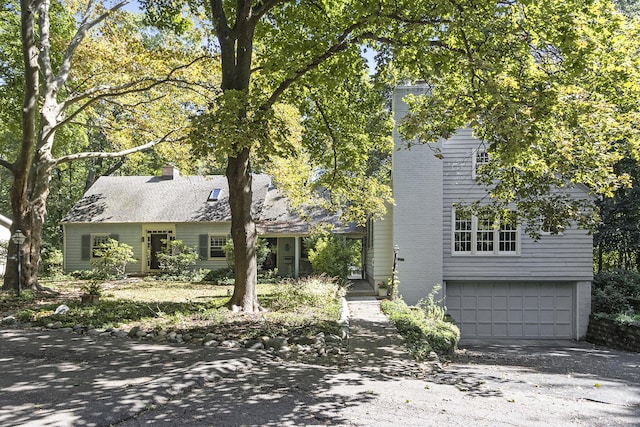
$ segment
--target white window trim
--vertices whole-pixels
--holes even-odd
[[[95,245],[96,238],[99,237],[106,237],[108,242],[108,240],[111,236],[111,233],[91,233],[90,236],[90,258],[93,259],[99,259],[102,257],[94,256],[94,251],[99,249],[99,247]]]
[[[480,147],[478,148],[472,149],[472,155],[471,153],[472,163],[472,178],[475,179],[478,177],[477,170],[478,167],[488,163],[489,159],[485,162],[479,165],[477,161],[479,153],[480,154],[488,154],[488,150],[484,147]]]
[[[517,225],[515,230],[516,234],[516,251],[500,251],[500,233],[501,229],[498,227],[493,230],[493,251],[477,251],[478,216],[472,214],[471,221],[471,251],[455,251],[455,235],[456,231],[455,227],[456,215],[456,209],[452,207],[451,228],[451,256],[458,256],[519,256],[521,248],[521,229],[519,224]]]
[[[208,236],[208,259],[213,260],[218,260],[223,259],[226,257],[224,255],[220,257],[212,257],[211,254],[212,247],[211,242],[212,238],[219,238],[224,239],[224,243],[220,246],[220,250],[224,253],[224,249],[223,248],[226,243],[230,237],[229,235],[226,235],[214,233],[209,233]],[[219,246],[214,246],[217,247]]]

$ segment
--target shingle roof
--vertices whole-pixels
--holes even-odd
[[[171,179],[147,176],[109,176],[99,178],[63,219],[61,223],[169,223],[208,222],[231,222],[229,202],[228,184],[225,175],[215,176],[176,176]],[[290,210],[288,200],[272,185],[270,176],[255,173],[252,187],[253,193],[252,214],[260,234],[275,233],[305,234],[309,232],[309,223]],[[359,234],[363,231],[351,224],[344,226],[333,215],[313,215],[313,221],[332,223],[336,228],[335,232]],[[208,201],[210,193],[217,188],[221,190],[217,201]]]

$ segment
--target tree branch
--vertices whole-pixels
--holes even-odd
[[[80,159],[97,158],[111,158],[122,157],[154,147],[156,145],[167,141],[170,135],[176,132],[176,130],[172,130],[161,138],[136,147],[115,152],[108,153],[104,152],[89,152],[77,153],[61,157],[54,160],[54,165],[58,165],[64,163]],[[179,138],[173,141],[175,142],[185,139],[183,138]]]
[[[56,78],[56,84],[59,89],[67,80],[71,67],[72,59],[77,48],[85,37],[88,30],[94,27],[106,19],[110,15],[122,8],[130,2],[130,0],[123,0],[104,12],[94,19],[88,22],[88,18],[93,7],[94,0],[90,0],[85,10],[83,19],[76,33],[69,44],[64,54],[63,60]]]
[[[10,171],[13,172],[13,164],[4,159],[0,158],[0,166],[4,167]]]
[[[272,107],[283,93],[294,83],[310,71],[314,70],[324,62],[335,55],[346,50],[351,45],[359,40],[358,37],[350,37],[354,31],[362,27],[367,24],[370,17],[364,17],[364,19],[353,24],[346,28],[333,45],[329,47],[326,51],[295,72],[294,75],[282,81],[278,87],[274,91],[266,102],[262,105],[261,109],[266,110]]]

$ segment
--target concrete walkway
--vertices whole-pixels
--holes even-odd
[[[380,311],[380,301],[370,295],[369,297],[351,297],[347,299],[351,317],[350,324],[350,334],[348,342],[349,366],[359,369],[373,369],[389,375],[411,374],[418,375],[422,372],[419,366],[408,352],[401,337],[385,315]]]

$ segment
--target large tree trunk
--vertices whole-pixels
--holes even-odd
[[[234,244],[235,272],[235,283],[234,292],[228,304],[232,307],[242,307],[243,311],[252,312],[262,310],[257,298],[257,273],[256,250],[257,230],[251,214],[252,196],[252,178],[249,166],[249,149],[245,148],[235,157],[229,157],[226,172],[229,188],[229,199],[232,220],[231,233]]]
[[[241,307],[244,311],[253,312],[261,309],[257,296],[257,272],[256,249],[257,231],[251,214],[252,196],[252,180],[249,160],[251,148],[251,141],[242,141],[232,148],[237,151],[228,156],[226,172],[229,188],[229,199],[232,219],[231,233],[234,244],[235,287],[233,295],[228,304],[231,307]],[[221,0],[211,0],[210,5],[221,51],[222,79],[221,89],[225,92],[230,91],[249,92],[254,31],[256,22],[252,17],[251,0],[238,0],[236,5],[235,24],[230,26]],[[237,113],[238,125],[247,121],[247,110],[241,107]]]

